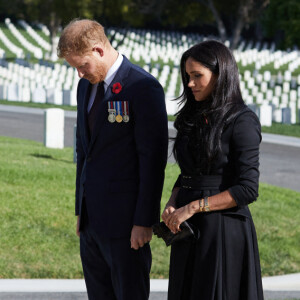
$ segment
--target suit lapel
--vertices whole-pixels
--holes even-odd
[[[78,92],[79,90],[78,99],[78,114],[79,112],[78,119],[79,123],[80,121],[80,126],[82,126],[82,129],[83,133],[81,137],[83,145],[85,149],[85,152],[87,152],[89,146],[90,140],[87,116],[87,110],[91,89],[92,86],[87,79],[81,79],[79,83],[79,85]]]
[[[85,139],[86,145],[89,145],[90,141],[90,135],[88,123],[88,113],[87,111],[89,100],[92,87],[93,86],[89,83],[87,87],[87,90],[85,94],[83,110],[84,129],[85,133]]]
[[[91,149],[94,143],[96,138],[99,134],[103,125],[103,121],[107,120],[108,114],[108,101],[114,101],[114,99],[117,95],[112,92],[112,88],[114,83],[119,82],[122,87],[122,91],[125,87],[126,83],[126,78],[130,69],[130,63],[126,58],[124,55],[123,60],[123,61],[120,67],[111,83],[108,87],[106,91],[102,102],[98,110],[98,116],[97,120],[95,124],[95,129],[91,138],[91,141],[89,146],[89,150]]]

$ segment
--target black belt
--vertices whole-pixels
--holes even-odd
[[[181,187],[187,189],[198,189],[202,190],[209,189],[209,190],[216,189],[220,189],[221,186],[223,182],[222,176],[217,175],[213,175],[197,176],[182,175],[181,178]]]

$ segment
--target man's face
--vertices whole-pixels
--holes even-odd
[[[83,55],[69,54],[69,55],[65,57],[65,60],[73,67],[77,69],[78,75],[80,78],[84,78],[88,80],[91,84],[94,84],[103,81],[105,78],[107,71],[105,64],[102,61],[99,52],[93,50]]]

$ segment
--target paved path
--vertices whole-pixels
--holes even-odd
[[[260,170],[261,172],[260,181],[274,185],[300,191],[299,179],[300,177],[300,157],[299,152],[300,142],[300,138],[295,138],[269,134],[263,134],[263,141],[261,145],[261,163]],[[43,117],[44,113],[44,109],[29,108],[14,106],[0,105],[0,135],[33,140],[43,143],[44,137],[44,122]],[[72,111],[65,111],[65,147],[73,147],[74,139],[74,125],[76,121],[76,112]],[[170,136],[175,136],[175,130],[172,122],[169,122],[169,128]],[[169,147],[169,161],[174,161],[171,153],[172,141]]]
[[[2,279],[0,282],[0,299],[3,300],[88,300],[84,282],[83,280],[68,280],[28,279]],[[267,277],[263,278],[263,282],[265,299],[300,299],[300,273],[296,274],[293,274],[281,276]],[[149,300],[167,300],[167,292],[168,280],[151,280],[150,287],[151,291]]]

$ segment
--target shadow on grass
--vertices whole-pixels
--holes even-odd
[[[44,154],[34,153],[29,155],[37,158],[49,159],[51,160],[63,162],[73,164],[74,162],[70,160],[71,161],[67,160],[59,159],[52,157],[54,156]]]

